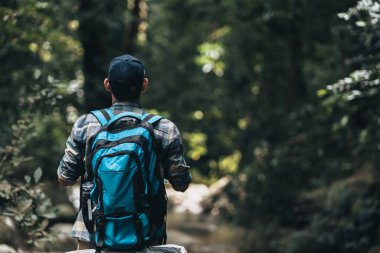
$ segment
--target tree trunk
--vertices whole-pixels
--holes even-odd
[[[138,29],[141,21],[140,18],[140,6],[141,0],[135,0],[134,3],[133,9],[131,10],[132,20],[130,24],[126,30],[123,40],[122,49],[126,52],[130,54],[134,52],[136,37],[138,33]]]
[[[292,18],[291,16],[290,26],[289,41],[290,61],[289,70],[287,96],[289,104],[297,105],[301,102],[306,100],[307,93],[306,84],[304,79],[303,70],[303,52],[302,29],[302,23],[306,20],[303,20],[302,14],[304,6],[304,0],[292,0],[291,12]]]
[[[109,93],[104,90],[103,81],[108,75],[108,66],[111,59],[119,55],[127,53],[134,54],[134,49],[133,42],[138,32],[139,20],[139,11],[140,1],[136,0],[132,13],[133,18],[130,24],[126,24],[125,20],[125,16],[128,11],[126,1],[124,2],[113,0],[102,1],[98,0],[80,0],[79,17],[80,22],[79,35],[84,50],[83,65],[83,72],[85,79],[84,87],[85,95],[85,112],[92,110],[107,107],[111,105],[111,97]]]

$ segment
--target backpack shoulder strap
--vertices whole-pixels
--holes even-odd
[[[114,116],[112,112],[108,109],[102,109],[100,110],[96,110],[89,112],[92,114],[98,119],[99,123],[103,126],[107,124]]]
[[[142,116],[142,121],[145,122],[149,123],[153,125],[163,118],[162,116],[146,113]]]

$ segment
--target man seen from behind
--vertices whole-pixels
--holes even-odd
[[[100,110],[108,121],[110,117],[117,117],[119,114],[128,112],[142,119],[148,115],[140,106],[140,95],[148,89],[148,80],[145,76],[145,71],[143,63],[134,57],[127,54],[115,58],[111,61],[108,73],[108,77],[104,79],[104,88],[111,93],[112,99],[112,103],[111,107]],[[162,118],[155,122],[152,126],[154,138],[157,144],[157,149],[160,171],[161,176],[169,181],[175,191],[185,191],[189,185],[191,180],[191,175],[183,155],[183,149],[181,137],[179,131],[174,123],[167,119]],[[66,144],[65,152],[57,171],[59,184],[63,186],[70,186],[76,183],[77,179],[81,177],[83,182],[83,178],[88,177],[89,172],[86,169],[88,161],[86,151],[90,149],[89,145],[96,134],[102,129],[102,125],[92,112],[78,118],[74,125]],[[90,215],[94,215],[87,210],[84,214],[83,205],[79,213],[72,230],[72,237],[78,238],[78,250],[83,249],[96,247],[95,238],[97,234],[86,226],[83,216]],[[154,245],[165,243],[165,241],[156,241],[152,240],[146,242],[145,246]],[[120,121],[136,121],[135,117],[125,117]],[[97,209],[90,205],[93,210]],[[95,215],[93,219],[97,219]]]

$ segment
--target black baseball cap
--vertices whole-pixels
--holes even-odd
[[[144,64],[139,60],[131,55],[125,54],[114,58],[111,60],[108,73],[108,78],[112,89],[120,89],[128,91],[132,93],[140,92],[143,81],[145,74]]]

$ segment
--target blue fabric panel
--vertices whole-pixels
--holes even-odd
[[[121,154],[123,155],[116,156],[104,157],[99,164],[98,175],[102,182],[104,191],[103,194],[103,201],[105,209],[105,214],[109,214],[121,209],[125,211],[131,212],[135,211],[133,196],[133,178],[138,170],[135,160],[127,154]],[[92,161],[92,165],[95,174],[95,166],[98,160],[102,158],[102,156],[115,153],[119,151],[132,151],[137,155],[137,159],[140,161],[142,177],[143,177],[143,182],[147,182],[145,168],[145,155],[142,148],[138,144],[132,143],[124,143],[114,147],[101,149],[96,152]],[[98,195],[93,194],[98,191],[97,190],[92,193],[91,198],[96,201]],[[147,186],[145,183],[144,188],[144,193],[147,194]]]
[[[137,240],[133,217],[131,214],[130,216],[120,217],[106,217],[105,233],[104,244],[108,247],[113,250],[122,250],[137,244]]]
[[[104,242],[105,246],[113,250],[124,250],[131,247],[135,246],[137,243],[137,239],[136,232],[134,224],[133,216],[131,215],[121,217],[106,217],[105,234]],[[144,240],[148,241],[150,239],[149,234],[150,227],[148,223],[148,220],[145,214],[140,214],[139,217],[142,227],[142,232]],[[96,241],[98,241],[98,232],[96,235]]]
[[[103,195],[104,213],[105,215],[114,213],[122,210],[129,212],[136,212],[135,208],[133,186],[133,180],[136,175],[138,168],[133,158],[126,155],[121,156],[107,157],[102,160],[102,165],[100,166],[98,174],[103,184]]]
[[[91,111],[91,112],[98,120],[102,126],[106,125],[107,123],[107,121],[103,114],[98,110],[94,110],[96,111]]]
[[[104,148],[99,150],[95,153],[93,158],[91,162],[92,162],[92,168],[95,169],[95,166],[97,162],[100,157],[107,154],[111,154],[119,151],[126,150],[133,151],[140,156],[139,152],[140,153],[144,153],[142,152],[142,148],[138,145],[134,143],[124,143],[117,146],[115,146],[111,148]],[[108,158],[103,158],[106,159]],[[101,164],[103,163],[102,161]]]

